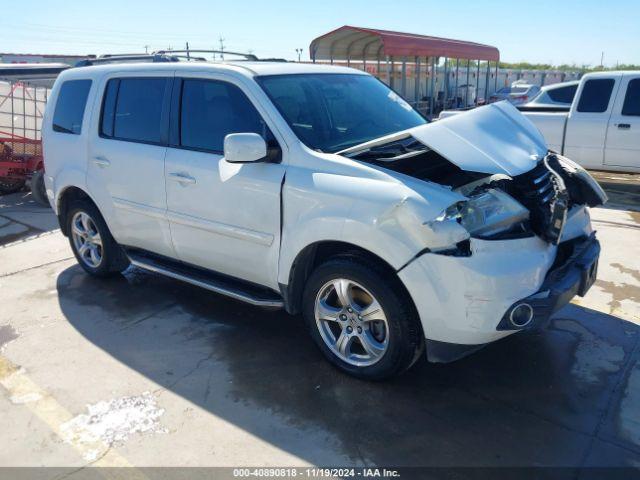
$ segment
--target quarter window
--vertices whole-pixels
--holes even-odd
[[[622,115],[631,116],[640,116],[640,78],[636,79],[629,81],[622,110]]]
[[[593,113],[601,113],[607,110],[612,91],[615,83],[614,79],[594,79],[586,81],[586,82],[582,91],[577,110],[578,112]]]
[[[269,133],[260,115],[244,93],[237,87],[231,84],[219,81],[195,79],[185,79],[183,82],[180,121],[180,145],[184,147],[218,153],[222,153],[225,136],[232,133],[258,133],[269,141]]]
[[[92,81],[90,80],[70,80],[63,83],[61,86],[54,113],[52,125],[53,130],[57,132],[71,134],[81,134],[82,122],[88,95]]]
[[[163,133],[163,113],[167,90],[169,86],[169,79],[158,77],[151,78],[126,78],[110,80],[106,87],[101,122],[101,135],[116,139],[157,144],[162,143]]]

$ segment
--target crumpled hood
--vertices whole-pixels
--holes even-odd
[[[502,173],[512,176],[527,172],[534,167],[537,161],[547,154],[547,146],[542,135],[533,124],[508,102],[503,101],[484,106],[409,130],[411,135],[459,167],[464,170],[492,174]]]

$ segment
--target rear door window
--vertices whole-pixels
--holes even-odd
[[[548,96],[555,102],[562,103],[571,104],[577,90],[577,84],[559,88],[551,89],[547,91]]]
[[[577,110],[578,112],[593,113],[601,113],[606,111],[608,107],[615,81],[614,79],[594,79],[586,81],[581,94]]]
[[[631,116],[640,116],[640,78],[629,81],[622,110],[622,115]]]
[[[75,134],[80,135],[82,128],[82,123],[88,95],[92,81],[90,80],[70,80],[62,83],[58,97],[54,113],[52,125],[53,130],[60,133]]]
[[[165,107],[168,98],[167,93],[170,86],[170,79],[159,77],[149,78],[123,78],[110,80],[105,91],[101,122],[101,135],[115,139],[155,144],[163,143],[163,133],[165,129]]]

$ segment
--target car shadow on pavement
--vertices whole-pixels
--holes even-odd
[[[375,383],[356,380],[339,372],[325,361],[307,333],[300,317],[238,303],[195,287],[132,268],[123,275],[105,281],[89,277],[77,265],[64,270],[57,278],[58,301],[68,322],[88,340],[129,367],[211,413],[280,448],[316,465],[343,463],[328,456],[324,445],[331,442],[353,465],[436,466],[469,465],[506,466],[541,465],[551,466],[628,465],[640,458],[640,424],[631,417],[640,404],[639,384],[627,381],[637,367],[639,326],[612,316],[570,304],[557,314],[549,329],[540,333],[515,335],[491,345],[465,359],[444,366],[421,361],[407,373],[391,381]],[[302,432],[301,436],[286,435],[290,429]]]

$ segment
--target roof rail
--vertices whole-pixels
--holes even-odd
[[[212,53],[233,55],[242,57],[246,60],[253,61],[259,61],[258,57],[252,54],[218,50],[204,50],[190,49],[188,50],[162,50],[156,51],[150,54],[106,54],[96,58],[89,58],[77,62],[74,66],[79,67],[103,64],[111,63],[130,62],[177,62],[183,59],[190,61],[208,61],[204,56],[194,56],[193,53]]]
[[[257,61],[259,60],[257,56],[253,54],[236,52],[224,50],[210,50],[192,49],[187,50],[161,50],[153,52],[154,55],[170,55],[175,56],[175,54],[183,54],[178,56],[185,58],[193,60],[195,59],[199,60],[203,57],[192,57],[191,54],[194,53],[213,53],[223,55],[227,54],[232,55],[243,57],[247,60],[252,61]]]
[[[133,55],[129,54],[119,55],[106,55],[93,59],[87,59],[76,62],[75,67],[80,67],[100,64],[125,62],[129,61],[136,62],[144,61],[157,62],[175,62],[179,61],[178,57],[176,56],[161,54],[152,54],[138,54]]]

